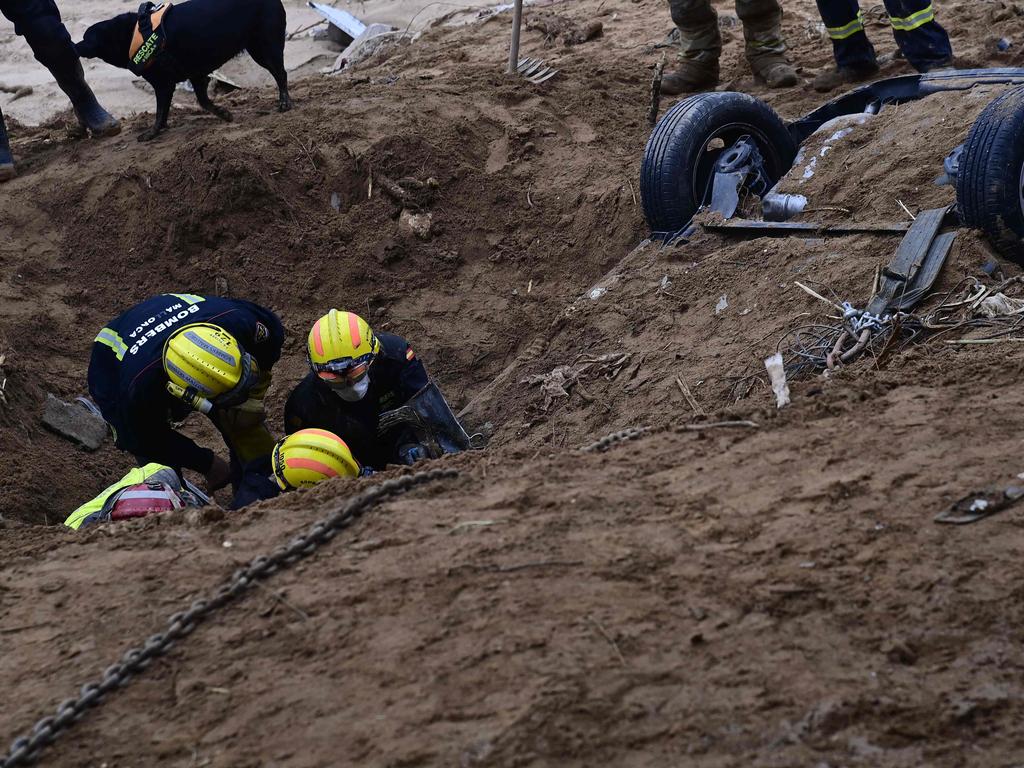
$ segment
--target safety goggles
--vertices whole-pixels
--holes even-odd
[[[342,388],[350,386],[359,382],[367,375],[374,358],[373,354],[368,354],[356,359],[337,360],[325,363],[315,363],[311,361],[311,366],[318,379],[332,388]]]

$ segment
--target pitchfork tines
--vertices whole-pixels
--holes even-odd
[[[540,84],[550,79],[557,74],[559,70],[546,65],[543,60],[527,58],[520,60],[517,68],[517,72],[529,81],[536,84]]]

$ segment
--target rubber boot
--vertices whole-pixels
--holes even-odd
[[[81,61],[69,38],[41,41],[29,40],[36,58],[49,69],[59,86],[69,98],[80,124],[95,137],[104,137],[118,134],[121,129],[120,122],[100,105],[85,79]]]
[[[9,139],[2,111],[0,111],[0,182],[6,181],[14,177],[15,173],[15,169],[12,155],[10,150]]]
[[[58,84],[69,98],[81,126],[89,131],[93,137],[103,137],[117,135],[121,130],[121,123],[101,106],[84,78],[84,73],[80,60],[76,60],[69,72],[63,72],[59,77],[57,72],[53,72]]]
[[[798,82],[798,77],[796,71],[786,59],[784,55],[776,53],[763,53],[749,58],[749,62],[755,78],[765,83],[772,88],[794,87]]]
[[[710,90],[717,86],[719,81],[719,63],[717,59],[710,60],[684,59],[675,71],[664,76],[662,80],[660,90],[662,94],[672,96],[684,93]]]

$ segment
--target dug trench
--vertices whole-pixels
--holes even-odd
[[[123,139],[97,147],[66,142],[57,126],[21,130],[16,146],[23,173],[3,191],[3,335],[6,404],[0,406],[4,459],[0,648],[1,733],[15,735],[253,556],[266,552],[341,504],[368,481],[337,481],[237,512],[179,513],[72,535],[50,524],[128,468],[111,446],[83,454],[37,426],[42,393],[80,394],[91,336],[120,308],[157,291],[223,292],[263,302],[283,315],[289,339],[268,403],[274,419],[301,370],[305,330],[328,304],[359,308],[375,326],[405,334],[471,427],[491,434],[487,450],[437,462],[461,473],[378,507],[324,548],[219,613],[60,740],[47,755],[55,765],[813,765],[918,765],[1007,764],[1019,756],[1022,647],[1017,563],[1023,535],[1014,511],[958,530],[935,526],[931,516],[966,490],[1020,473],[1021,357],[1012,346],[926,344],[792,385],[793,405],[777,410],[760,365],[790,326],[831,311],[796,287],[796,280],[860,303],[896,242],[890,237],[737,240],[704,233],[677,249],[648,244],[633,186],[646,134],[647,71],[595,72],[591,62],[566,56],[563,76],[540,88],[507,82],[476,56],[494,34],[492,23],[455,32],[443,31],[350,77],[296,83],[293,113],[261,115],[251,93],[227,100],[242,120],[228,127],[180,110],[172,133],[150,146]],[[915,210],[952,202],[952,189],[930,183],[991,94],[971,94],[884,111],[822,158],[808,189],[863,221],[901,219],[897,198]],[[995,258],[981,237],[961,231],[939,286],[949,287]],[[576,450],[611,432],[640,425],[651,431],[598,453]],[[404,228],[402,210],[432,217],[426,240]],[[695,422],[752,421],[757,427],[691,430]],[[637,29],[649,3],[632,6],[622,23]],[[456,48],[467,52],[460,68],[438,72]],[[798,4],[793,33],[814,10]]]

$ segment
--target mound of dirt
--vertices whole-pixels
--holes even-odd
[[[1,441],[8,473],[0,493],[0,688],[7,693],[0,731],[15,736],[251,558],[274,548],[382,478],[332,482],[233,513],[174,514],[74,534],[52,524],[128,469],[129,460],[110,445],[86,454],[41,428],[39,414],[47,391],[69,400],[81,392],[95,331],[128,304],[160,291],[216,292],[260,301],[283,316],[288,340],[268,401],[275,431],[286,394],[305,372],[302,349],[308,326],[330,305],[360,310],[375,327],[404,334],[470,426],[490,433],[489,449],[437,462],[460,473],[380,505],[309,558],[249,589],[61,739],[48,756],[58,765],[691,765],[961,765],[969,752],[988,766],[1017,759],[1020,690],[1015,567],[1023,540],[1015,511],[963,529],[938,528],[932,515],[976,486],[1013,480],[1018,464],[1022,360],[1015,344],[953,345],[939,339],[791,385],[793,405],[778,411],[762,363],[793,325],[827,320],[832,310],[794,284],[862,306],[899,236],[743,239],[702,231],[679,247],[646,242],[635,180],[648,130],[649,81],[670,24],[663,1],[577,2],[553,10],[580,29],[600,19],[604,37],[581,46],[547,47],[543,32],[526,31],[523,54],[546,58],[561,74],[541,87],[501,75],[508,14],[453,28],[442,21],[419,38],[340,75],[294,82],[295,111],[277,115],[269,89],[221,97],[237,120],[224,125],[179,97],[169,131],[149,145],[133,140],[150,118],[129,119],[124,136],[94,143],[71,141],[59,120],[14,134],[20,177],[0,188]],[[954,201],[952,188],[933,185],[943,159],[995,91],[979,89],[885,110],[825,148],[813,138],[784,187],[811,199],[805,219],[889,221]],[[948,2],[938,12],[968,64],[1006,63],[988,37],[1021,37],[1023,22],[1011,4]],[[731,8],[719,2],[726,47],[723,87],[754,92],[793,119],[822,101],[806,88],[768,92],[752,82]],[[788,3],[784,29],[805,79],[831,61],[812,2]],[[948,289],[995,258],[981,236],[960,231],[938,288]],[[870,26],[881,54],[893,51],[890,30]],[[645,429],[586,452],[603,435],[639,426]],[[214,446],[212,429],[197,417],[187,430]],[[1021,270],[995,259],[1006,276]],[[883,74],[907,71],[891,60]]]

